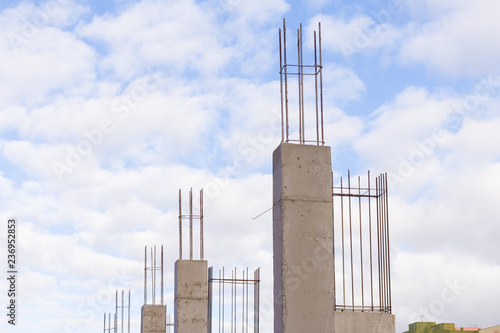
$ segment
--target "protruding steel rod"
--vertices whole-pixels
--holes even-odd
[[[161,305],[164,305],[164,267],[163,250],[163,244],[161,247]]]
[[[189,227],[190,255],[190,260],[193,260],[193,216],[192,197],[193,199],[192,193],[192,189],[191,187],[189,194]]]
[[[364,281],[363,260],[363,246],[362,225],[362,209],[361,196],[359,196],[358,201],[359,220],[360,244],[360,260],[361,284],[362,304],[363,309],[364,307]],[[358,176],[358,194],[361,194],[360,176]]]
[[[181,198],[181,189],[179,189],[179,259],[182,260],[182,215]]]
[[[388,210],[389,212],[388,199],[388,180],[387,173],[385,173],[385,190],[386,206],[387,218],[386,216],[387,236],[387,261],[388,283],[388,301],[389,311],[393,312],[392,311],[392,298],[391,285],[390,256],[390,247],[389,226],[389,217]]]
[[[354,293],[354,278],[353,251],[353,247],[352,226],[352,221],[351,198],[350,194],[351,194],[350,174],[350,170],[348,170],[348,190],[349,198],[348,196],[349,217],[349,230],[350,248],[351,270],[351,280],[352,306],[354,307],[355,302]]]
[[[304,139],[302,135],[303,131],[302,130],[303,126],[302,119],[303,121],[302,112],[302,99],[303,97],[301,93],[302,91],[301,87],[302,83],[301,79],[302,79],[301,71],[302,71],[301,61],[300,42],[300,29],[297,29],[297,47],[298,69],[298,105],[299,127],[299,143],[302,144]]]
[[[203,220],[204,216],[203,207],[203,189],[201,189],[200,192],[200,260],[204,260],[204,225]]]
[[[122,302],[121,311],[122,309],[121,318],[121,332],[123,333],[124,331],[124,307],[125,309],[124,304],[124,290],[122,290]]]
[[[155,297],[154,293],[155,285],[154,275],[155,271],[154,265],[153,254],[153,248],[151,248],[151,256],[152,276],[152,291],[151,289],[152,303],[154,306],[155,302]]]
[[[117,316],[118,312],[118,290],[116,290],[115,295],[115,316]],[[115,320],[115,332],[116,330],[116,325],[117,327],[116,318]]]
[[[131,296],[130,290],[129,288],[128,303],[128,333],[130,333],[130,314],[131,302],[130,304]]]
[[[317,144],[318,146],[320,142],[319,131],[319,125],[318,104],[318,78],[317,74],[318,74],[317,53],[317,40],[316,31],[314,31],[314,58],[315,84],[315,88],[316,114],[315,112],[316,118],[316,132]]]
[[[280,63],[280,88],[281,108],[281,128],[282,140],[280,141],[284,142],[284,115],[283,94],[283,69],[282,50],[282,46],[281,27],[279,30],[279,43]]]
[[[335,228],[335,222],[334,224],[335,218],[335,202],[332,197],[332,225],[333,239],[332,254],[334,262],[333,269],[333,286],[334,294],[333,292],[334,302],[334,307],[336,307],[337,303],[337,298],[336,279],[336,267],[335,263],[336,259],[335,242],[335,237],[336,233]],[[331,183],[332,189],[332,194],[333,192],[333,176],[334,176],[333,172],[331,173],[332,177],[332,185]]]
[[[346,302],[346,295],[345,274],[345,246],[344,225],[344,213],[343,204],[344,200],[342,196],[340,199],[341,203],[341,228],[342,258],[342,272],[343,294],[343,304],[345,310]],[[340,179],[340,183],[341,193],[343,193],[343,191],[342,176]]]
[[[323,96],[322,81],[323,83],[322,76],[322,61],[321,40],[321,23],[318,24],[319,44],[319,61],[320,73],[319,71],[320,79],[320,102],[321,122],[321,140],[323,146],[325,142],[324,140],[324,136],[323,115]]]
[[[368,203],[369,229],[369,236],[370,258],[370,280],[371,302],[371,309],[373,312],[374,302],[373,279],[373,264],[372,243],[372,220],[371,205],[371,201],[369,198]],[[371,193],[370,180],[370,171],[368,171],[368,194],[370,198]]]
[[[286,142],[290,141],[289,140],[289,135],[288,104],[288,74],[287,61],[287,57],[286,52],[287,54],[286,41],[286,30],[285,19],[283,19],[283,46],[284,60],[285,82],[285,108],[286,130]]]
[[[304,103],[304,73],[303,54],[302,33],[302,23],[300,23],[300,48],[299,46],[300,52],[300,80],[301,84],[300,86],[301,92],[300,92],[302,97],[301,100],[302,106],[301,104],[302,130],[302,136],[303,142],[304,144],[306,140],[305,135],[305,123],[304,108],[305,110]]]
[[[144,304],[147,304],[147,246],[145,246],[145,250],[144,275]]]
[[[103,333],[107,332],[106,331],[106,313],[104,313],[104,326]]]

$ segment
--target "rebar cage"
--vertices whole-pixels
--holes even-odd
[[[360,176],[357,177],[357,184],[352,184],[351,176],[349,170],[346,185],[341,177],[339,186],[333,186],[334,257],[335,261],[334,279],[336,295],[335,311],[385,312],[392,313],[391,298],[391,287],[388,207],[387,174],[381,174],[376,179],[374,189],[370,183],[370,172],[368,171],[367,181],[362,185]]]
[[[209,267],[208,278],[209,283],[208,288],[209,299],[208,306],[208,333],[234,333],[238,332],[247,333],[251,332],[255,333],[259,333],[259,310],[260,288],[260,267],[253,272],[253,278],[250,278],[248,268],[241,270],[241,276],[236,268],[231,271],[231,276],[227,276],[224,268],[218,271],[217,277],[215,277],[213,267]]]

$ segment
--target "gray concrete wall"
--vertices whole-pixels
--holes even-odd
[[[335,312],[335,333],[395,333],[395,315],[383,313],[359,312],[350,312],[347,311],[343,312]]]
[[[204,260],[177,260],[175,264],[175,306],[174,321],[175,325],[174,332],[179,333],[208,333],[208,279],[207,275],[208,263]]]
[[[144,305],[141,309],[141,333],[166,333],[166,305]]]
[[[273,153],[273,218],[274,240],[274,283],[275,297],[274,301],[275,333],[333,332],[334,322],[333,241],[332,202],[332,172],[330,147],[324,146],[300,145],[282,143]]]

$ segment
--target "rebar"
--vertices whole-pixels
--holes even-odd
[[[236,267],[231,272],[231,278],[225,278],[225,269],[219,270],[216,278],[212,267],[209,267],[209,322],[208,333],[217,332],[224,333],[226,325],[231,333],[236,333],[241,329],[241,333],[249,333],[251,328],[250,322],[253,322],[253,333],[259,333],[259,297],[260,269],[254,270],[253,279],[249,279],[249,272],[248,268],[242,270],[241,277]],[[231,296],[225,294],[225,290],[226,284],[230,289]],[[249,290],[251,286],[253,289],[253,300],[249,298],[250,293]],[[249,305],[253,303],[253,311]],[[217,287],[217,291],[213,290]]]
[[[367,188],[362,186],[361,177],[357,176],[359,184],[352,186],[350,182],[351,175],[349,170],[346,188],[340,176],[340,186],[333,186],[333,228],[340,231],[335,233],[334,248],[340,240],[341,254],[340,259],[342,265],[335,265],[334,281],[342,282],[342,288],[335,292],[336,310],[366,311],[392,313],[391,299],[390,256],[388,205],[387,174],[382,174],[375,178],[375,188],[371,188],[370,172],[368,172]],[[369,278],[370,302],[365,299],[365,285],[368,286],[367,278]],[[350,271],[346,274],[346,262],[350,263]],[[375,295],[374,282],[378,282],[378,291]],[[349,225],[348,231],[344,226],[347,217]],[[346,293],[350,293],[350,301],[346,300]],[[377,274],[373,273],[376,259]],[[372,208],[372,200],[376,207],[375,213]],[[359,246],[353,247],[354,242],[359,242]],[[344,204],[348,204],[348,212],[344,208]],[[374,220],[376,224],[376,231],[372,226]],[[374,245],[378,251],[376,255],[373,250]],[[350,279],[348,288],[346,285],[346,279]],[[340,211],[336,210],[336,205],[340,205]],[[369,277],[364,272],[369,269]],[[367,246],[370,251],[365,251]],[[336,301],[341,300],[340,305]],[[342,297],[338,297],[340,292]]]
[[[193,211],[193,198],[192,187],[189,192],[188,210],[188,214],[186,215],[182,213],[182,193],[180,188],[179,191],[179,259],[182,260],[183,244],[182,240],[183,236],[182,227],[184,220],[189,220],[189,260],[194,260],[194,240],[193,236],[194,220],[199,220],[199,238],[200,256],[200,260],[204,260],[204,228],[203,197],[203,189],[200,190],[200,201],[199,214],[194,216]]]
[[[297,64],[288,64],[287,59],[286,30],[285,18],[283,21],[283,30],[279,29],[280,76],[281,115],[282,137],[282,142],[297,142],[300,144],[309,144],[324,145],[323,112],[322,73],[321,32],[321,24],[318,24],[318,34],[314,30],[314,65],[304,65],[303,46],[303,38],[302,23],[297,31]],[[315,113],[316,131],[315,140],[307,140],[305,130],[306,125],[305,108],[304,75],[314,76]],[[288,83],[289,75],[297,76],[298,98],[298,139],[291,139],[289,133]],[[296,72],[289,72],[288,67],[297,68]],[[319,50],[319,65],[318,62],[318,48]],[[319,77],[319,86],[318,83],[318,75]]]
[[[150,271],[151,287],[150,293],[151,297],[151,304],[156,305],[157,278],[158,271],[160,275],[160,301],[161,305],[164,305],[164,295],[163,297],[164,289],[164,276],[163,249],[163,245],[161,246],[160,251],[160,262],[158,266],[158,262],[155,244],[150,250],[150,259],[151,261],[148,267],[147,256],[147,245],[145,248],[145,269],[144,290],[144,304],[148,304],[148,298],[147,300],[148,290],[148,276],[147,272]]]

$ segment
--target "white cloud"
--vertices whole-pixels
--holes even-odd
[[[393,14],[388,11],[387,17],[383,16],[384,20],[376,17],[361,15],[348,19],[341,17],[322,15],[317,15],[310,20],[309,30],[317,29],[317,22],[321,22],[322,28],[322,45],[324,49],[339,53],[348,59],[354,54],[371,51],[379,49],[391,49],[395,47],[397,42],[402,36],[401,31],[391,24]]]
[[[424,6],[428,17],[432,17],[430,21],[421,25],[416,25],[410,30],[408,38],[404,40],[399,58],[404,63],[423,62],[429,69],[452,77],[485,75],[491,73],[497,73],[500,69],[497,59],[500,54],[500,47],[491,39],[500,32],[500,25],[495,14],[498,10],[500,5],[497,1],[491,0],[478,1],[480,2],[458,1],[426,1]]]

